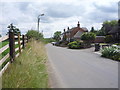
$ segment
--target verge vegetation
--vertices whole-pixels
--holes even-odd
[[[3,88],[47,88],[48,86],[48,76],[45,63],[46,63],[46,51],[43,43],[35,41],[31,41],[31,43],[30,41],[25,49],[18,58],[16,58],[15,62],[12,63],[5,72],[2,76],[2,84]]]
[[[109,58],[115,60],[120,61],[120,48],[119,48],[112,46],[110,47],[106,47],[101,50],[102,56],[103,57]]]

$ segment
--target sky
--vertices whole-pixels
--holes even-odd
[[[40,17],[40,26],[39,28],[41,33],[43,30],[44,37],[49,38],[50,36],[51,38],[54,33],[54,32],[59,31],[63,32],[63,29],[67,29],[69,26],[69,28],[76,27],[79,20],[80,24],[80,27],[86,27],[89,31],[93,25],[95,29],[98,30],[102,27],[102,23],[107,20],[117,20],[118,18],[118,4],[119,0],[1,0],[0,3],[0,32],[3,36],[4,35],[8,32],[7,26],[12,23],[18,28],[21,30],[22,34],[24,34],[29,30],[34,29],[32,30],[37,30],[37,16],[43,13],[46,15]]]

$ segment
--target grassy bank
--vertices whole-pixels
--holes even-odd
[[[46,51],[44,45],[42,43],[34,41],[33,41],[29,43],[28,44],[28,45],[24,51],[22,53],[16,60],[16,61],[11,64],[3,75],[2,78],[2,87],[5,88],[47,88],[48,86],[48,76],[45,63],[46,63]]]

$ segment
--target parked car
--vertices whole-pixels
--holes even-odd
[[[55,43],[55,46],[60,46],[60,45],[62,42],[63,41],[59,41]]]
[[[51,42],[52,45],[55,45],[56,42]]]

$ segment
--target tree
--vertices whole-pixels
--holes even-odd
[[[94,27],[91,27],[90,33],[91,32],[96,34],[100,31],[95,30]]]
[[[96,32],[96,35],[99,36],[105,36],[106,34],[105,35],[105,30],[102,28]]]
[[[19,32],[21,34],[20,30],[14,26],[12,25],[14,24],[10,24],[7,28],[9,28],[9,30],[13,30],[14,34],[17,35],[18,35]]]
[[[113,27],[116,26],[117,26],[118,22],[117,20],[113,20],[111,21],[104,21],[100,30],[96,31],[95,32],[94,27],[92,27],[90,32],[94,32],[97,36],[102,36],[109,35],[109,31],[112,30]]]
[[[112,30],[113,27],[118,25],[118,21],[117,20],[113,20],[111,21],[104,21],[102,27],[102,29],[104,29],[106,35],[108,35],[110,30]]]
[[[30,39],[32,38],[38,40],[43,39],[43,35],[37,31],[33,30],[28,30],[27,34],[26,34],[29,40]]]
[[[54,34],[53,38],[57,41],[59,41],[61,39],[60,34],[61,36],[61,31],[56,31]]]
[[[96,35],[95,34],[95,33],[90,32],[86,32],[82,34],[81,39],[82,40],[85,42],[89,43],[95,40]]]
[[[95,32],[94,27],[91,27],[90,33],[91,32]]]
[[[105,39],[104,37],[106,43],[110,43],[113,42],[113,38],[112,35],[106,35]]]
[[[104,26],[105,24],[109,25],[114,26],[118,24],[118,21],[116,20],[113,20],[109,21],[105,21],[103,22]]]

